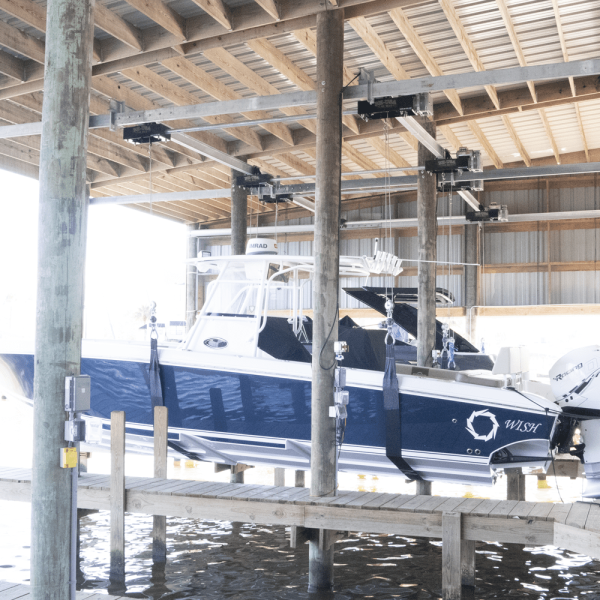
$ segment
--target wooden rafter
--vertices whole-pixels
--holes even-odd
[[[233,30],[232,14],[228,6],[221,0],[191,0],[201,8],[209,15],[217,21],[217,22],[228,30]]]
[[[281,20],[281,15],[278,0],[255,0],[256,3],[268,13],[271,17],[277,21]]]
[[[378,137],[374,137],[367,140],[370,145],[386,160],[389,161],[389,166],[402,167],[411,167],[410,163],[386,143],[384,138]],[[414,174],[414,172],[407,171],[405,174]]]
[[[499,9],[515,52],[520,65],[521,66],[527,66],[527,62],[519,40],[509,11],[505,0],[496,0]],[[527,84],[534,103],[536,103],[538,100],[534,83],[528,80]]]
[[[574,103],[574,107],[576,114],[579,129],[582,139],[586,158],[586,162],[590,162],[589,150],[582,118],[579,105]]]
[[[438,0],[460,44],[472,65],[475,71],[484,71],[485,67],[482,62],[473,43],[459,17],[454,5],[454,0]],[[497,109],[500,109],[500,105],[497,92],[494,86],[488,84],[485,89]]]
[[[398,8],[393,10],[389,13],[396,25],[412,48],[415,53],[431,75],[438,76],[444,75],[442,70],[429,51],[406,16],[402,9]],[[453,89],[449,89],[444,92],[459,114],[463,114],[461,99],[457,91]]]
[[[403,80],[411,78],[403,67],[401,63],[387,47],[375,30],[364,17],[359,17],[348,21],[351,26],[367,45],[374,53],[388,71],[393,75],[396,80]]]
[[[523,144],[516,131],[508,115],[502,115],[502,120],[520,155],[523,160],[528,167],[532,166],[531,159]]]
[[[146,67],[141,67],[134,69],[129,69],[122,72],[124,76],[168,99],[178,105],[184,105],[197,104],[201,101],[197,97],[183,89],[174,83],[167,80]],[[253,130],[247,127],[233,127],[226,130],[232,135],[252,146],[262,150],[262,142],[260,136]],[[213,124],[228,124],[234,122],[230,116],[218,116],[216,117],[206,117],[206,121]]]
[[[471,131],[477,138],[484,151],[490,158],[497,169],[501,169],[504,168],[503,162],[500,159],[487,138],[476,121],[469,121],[468,126]]]
[[[187,39],[186,30],[186,23],[184,19],[168,5],[160,0],[127,0],[127,3],[141,12],[172,34],[179,41],[184,41]]]
[[[540,108],[538,112],[545,130],[547,136],[550,142],[557,164],[561,164],[561,160],[559,150],[556,142],[549,122],[544,108]]]
[[[242,96],[191,62],[182,57],[166,59],[162,64],[181,77],[218,100],[232,100],[242,98]],[[295,145],[292,131],[284,123],[265,123],[260,127],[272,133],[291,146]],[[253,111],[242,113],[249,119],[264,119],[270,116],[267,112],[261,111]]]
[[[310,76],[301,69],[282,52],[266,39],[256,39],[246,43],[250,48],[281,73],[285,77],[296,85],[301,89],[307,91],[311,91],[316,89],[316,84]],[[352,115],[343,118],[344,124],[357,134],[358,128],[356,121]]]
[[[26,76],[24,61],[15,57],[11,54],[4,51],[0,51],[0,73],[1,73],[19,81],[24,81]]]
[[[95,25],[129,46],[134,49],[140,51],[144,50],[143,36],[141,30],[126,21],[97,1],[94,6],[94,19]]]
[[[439,128],[442,133],[447,140],[453,148],[456,153],[462,145],[458,138],[452,130],[449,125],[443,125],[439,127]]]

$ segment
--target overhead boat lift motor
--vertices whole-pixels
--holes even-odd
[[[241,175],[236,178],[236,186],[247,189],[250,194],[258,197],[260,201],[270,203],[289,202],[292,198],[291,194],[278,193],[278,186],[272,182],[273,176],[267,173],[262,174],[258,167],[253,167],[253,174],[247,174]]]
[[[457,152],[454,159],[446,149],[444,157],[436,158],[426,161],[425,166],[426,172],[437,174],[437,187],[438,191],[443,192],[463,190],[474,191],[483,191],[483,181],[477,179],[466,181],[455,181],[455,175],[467,172],[483,172],[481,154],[479,150],[470,150],[462,146]]]

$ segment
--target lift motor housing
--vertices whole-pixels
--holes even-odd
[[[429,116],[433,115],[433,108],[429,94],[414,94],[416,95],[393,97],[390,96],[386,97],[375,98],[372,103],[367,100],[359,101],[357,111],[360,117],[366,121],[372,120],[412,116]]]
[[[169,141],[171,137],[169,128],[165,125],[160,123],[146,123],[122,129],[123,131],[123,139],[135,145]]]
[[[466,220],[472,222],[488,222],[492,221],[499,222],[508,222],[508,210],[507,205],[500,206],[493,202],[490,206],[479,211],[471,211],[466,213]]]

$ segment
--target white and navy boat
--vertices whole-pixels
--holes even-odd
[[[153,405],[164,403],[169,409],[169,445],[173,453],[193,459],[232,465],[241,463],[299,469],[310,468],[311,390],[311,355],[302,306],[311,292],[312,256],[251,255],[197,258],[198,271],[212,276],[205,303],[193,328],[182,342],[160,344],[152,362],[147,343],[83,340],[81,371],[92,377],[92,408],[87,418],[89,448],[109,447],[111,410],[126,411],[128,450],[151,453]],[[398,390],[384,400],[385,349],[378,347],[383,338],[364,333],[355,344],[351,338],[357,330],[349,333],[350,349],[344,360],[350,399],[339,461],[339,470],[378,474],[402,474],[408,478],[459,483],[490,484],[498,470],[509,467],[549,467],[554,451],[570,449],[574,428],[585,418],[584,434],[600,424],[600,345],[584,349],[585,360],[568,356],[553,367],[554,388],[528,380],[524,352],[517,348],[502,350],[492,372],[424,368],[402,361],[394,364]],[[32,399],[34,364],[32,347],[0,347],[0,385],[3,395],[28,400]],[[377,257],[341,257],[340,275],[355,278],[399,272],[399,260],[380,253]],[[586,447],[572,450],[594,458],[586,468],[588,482],[600,475],[600,442],[590,441]],[[384,300],[380,290],[365,286],[371,306],[380,310]],[[283,308],[289,309],[289,319],[268,315]],[[600,496],[600,485],[591,485],[590,495]],[[158,374],[162,393],[151,390]]]

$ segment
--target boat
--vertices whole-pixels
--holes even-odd
[[[204,304],[194,325],[182,342],[162,342],[157,347],[162,400],[169,410],[168,445],[175,456],[230,465],[240,463],[303,470],[310,469],[311,391],[311,355],[303,307],[311,293],[311,277],[315,269],[314,257],[255,254],[239,256],[200,257],[194,262],[200,273],[211,276]],[[349,398],[343,440],[338,451],[339,470],[463,484],[490,485],[504,468],[550,466],[556,450],[589,453],[591,447],[571,449],[573,431],[583,418],[599,425],[598,395],[586,405],[587,414],[567,398],[578,395],[572,379],[584,371],[576,369],[561,378],[572,384],[567,393],[528,379],[526,353],[520,348],[503,348],[491,370],[455,370],[422,367],[401,361],[394,363],[397,391],[384,403],[383,362],[365,360],[364,343],[350,343],[343,361]],[[91,409],[85,417],[87,433],[85,450],[109,449],[111,411],[126,411],[127,451],[152,453],[152,426],[154,398],[150,394],[150,353],[147,343],[83,340],[81,371],[91,377]],[[34,357],[31,345],[0,347],[0,385],[4,395],[30,402],[33,395]],[[380,253],[374,257],[340,257],[340,276],[365,279],[362,297],[377,306],[396,296],[395,291],[368,287],[370,277],[400,272],[399,259]],[[569,354],[553,375],[559,377],[570,362]],[[273,316],[268,313],[287,308],[289,318]],[[599,378],[594,377],[584,391],[597,390]],[[591,492],[600,497],[600,484]]]

